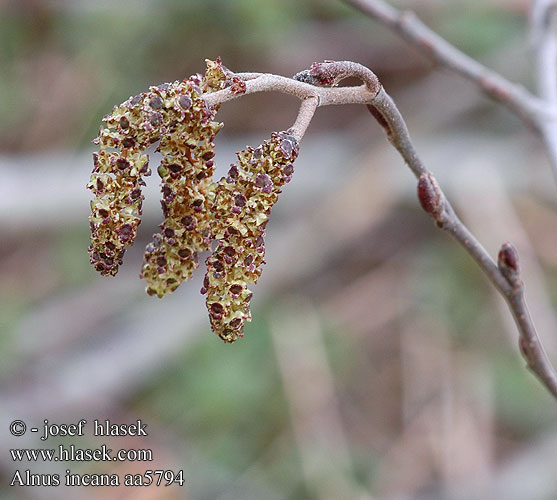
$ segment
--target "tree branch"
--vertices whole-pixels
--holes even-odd
[[[319,106],[329,105],[358,104],[371,102],[381,87],[376,79],[377,85],[373,87],[366,85],[355,87],[338,88],[334,87],[320,87],[286,77],[270,74],[249,73],[249,79],[244,79],[245,85],[245,91],[241,93],[229,88],[205,95],[205,101],[211,107],[237,98],[246,95],[261,92],[273,91],[292,95],[302,100],[312,97],[317,97],[319,101]],[[246,74],[239,73],[235,75],[239,77]]]
[[[511,82],[499,74],[481,64],[452,45],[429,28],[411,11],[400,11],[381,0],[344,0],[349,4],[376,20],[398,34],[427,57],[459,74],[475,84],[491,98],[502,103],[524,120],[529,125],[536,126],[539,115],[546,116],[550,113],[545,102],[533,95],[522,86]]]
[[[418,197],[423,209],[433,218],[438,227],[445,230],[454,237],[471,256],[496,288],[505,298],[519,330],[520,347],[529,367],[557,399],[557,376],[542,347],[524,299],[524,287],[520,278],[517,252],[509,243],[502,245],[497,264],[458,217],[433,175],[425,167],[416,151],[403,118],[394,102],[381,86],[375,75],[368,69],[354,63],[342,61],[334,62],[314,63],[311,69],[297,74],[294,79],[267,74],[235,74],[245,82],[245,92],[239,93],[230,88],[209,94],[205,98],[207,104],[213,106],[247,94],[265,91],[276,91],[296,96],[303,101],[292,132],[301,138],[311,119],[316,108],[323,105],[356,103],[365,104],[385,131],[388,138],[418,180]],[[357,87],[330,87],[348,76],[356,76],[364,81],[364,85]],[[379,11],[390,15],[391,11],[384,6]],[[524,103],[520,98],[517,102]]]
[[[519,275],[518,254],[510,244],[506,243],[502,246],[497,264],[458,217],[434,177],[424,166],[415,149],[403,118],[390,96],[382,89],[368,108],[385,130],[390,141],[399,152],[418,180],[418,197],[424,210],[430,214],[438,226],[452,235],[471,256],[496,288],[506,300],[519,331],[519,346],[530,368],[557,399],[557,375],[543,348],[530,315],[524,296],[524,287]]]
[[[296,121],[289,130],[293,137],[299,142],[302,138],[316,110],[319,105],[319,99],[316,97],[309,97],[302,101]]]

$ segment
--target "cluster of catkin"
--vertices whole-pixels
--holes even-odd
[[[251,319],[249,305],[252,294],[246,285],[256,283],[261,273],[265,251],[264,240],[266,223],[283,185],[290,181],[298,148],[296,139],[284,132],[274,134],[258,148],[248,147],[238,154],[238,160],[230,169],[227,176],[214,183],[214,139],[223,124],[213,121],[218,108],[206,106],[202,95],[229,87],[235,92],[244,92],[244,84],[236,78],[218,60],[208,61],[205,75],[194,75],[186,80],[150,87],[149,91],[128,99],[103,118],[104,124],[96,141],[100,149],[94,156],[94,168],[88,187],[96,196],[91,205],[90,225],[91,229],[90,261],[101,274],[107,276],[116,274],[126,248],[133,244],[141,216],[143,176],[150,175],[148,155],[143,151],[156,142],[163,158],[157,171],[161,179],[162,206],[164,221],[146,248],[141,276],[147,282],[146,293],[160,297],[173,291],[184,281],[190,278],[198,266],[200,252],[213,250],[207,261],[207,272],[202,290],[205,294],[212,330],[226,342],[232,342],[242,335],[245,322]]]

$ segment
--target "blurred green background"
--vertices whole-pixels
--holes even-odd
[[[162,0],[156,1],[0,0],[0,443],[0,498],[207,499],[556,499],[557,433],[555,402],[525,368],[516,348],[516,333],[508,311],[466,254],[450,239],[433,227],[416,202],[414,181],[363,106],[319,110],[303,141],[294,177],[276,207],[267,230],[267,264],[255,292],[252,322],[239,342],[226,346],[210,332],[198,278],[162,301],[145,296],[139,274],[142,250],[161,221],[156,176],[149,179],[142,231],[116,279],[100,278],[88,264],[88,183],[94,139],[103,116],[112,106],[153,85],[204,71],[204,59],[220,55],[229,69],[291,75],[322,59],[355,60],[373,69],[399,105],[426,165],[439,177],[460,214],[492,254],[508,238],[521,252],[529,300],[549,354],[557,360],[557,253],[555,189],[541,145],[516,118],[481,95],[474,87],[434,65],[378,24],[337,0]],[[464,51],[531,88],[527,1],[399,0],[396,6],[415,10],[425,22]],[[149,438],[109,438],[110,448],[153,448],[154,463],[13,464],[8,448],[54,446],[63,441],[40,443],[37,436],[9,437],[8,424],[17,417],[38,427],[44,419],[71,424],[82,418],[131,423],[140,418],[149,424]],[[295,119],[298,102],[281,95],[256,95],[223,106],[218,116],[226,125],[217,138],[217,162],[223,170],[245,144],[257,145],[273,131],[287,129]],[[16,468],[40,472],[142,472],[148,469],[184,469],[185,486],[164,488],[49,488],[8,486]],[[65,442],[94,447],[106,442],[89,436]]]

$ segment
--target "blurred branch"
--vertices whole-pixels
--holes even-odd
[[[553,0],[535,0],[532,5],[531,20],[531,27],[533,48],[536,65],[536,77],[539,96],[546,102],[548,107],[553,107],[557,105],[557,42],[555,31],[557,17],[557,2]],[[540,120],[539,127],[540,133],[546,147],[554,173],[557,179],[557,119],[548,116],[545,120]]]
[[[553,105],[557,105],[557,41],[553,32],[555,27],[557,10],[557,2],[554,0],[535,0],[532,7],[531,21],[532,39],[537,68],[536,76],[537,80],[538,92],[541,98]]]
[[[346,2],[399,35],[428,58],[457,73],[473,83],[492,99],[503,104],[537,132],[545,144],[555,178],[557,182],[557,83],[556,64],[557,46],[551,30],[554,26],[555,10],[555,0],[536,0],[533,7],[532,23],[538,72],[539,97],[530,92],[521,85],[514,83],[465,54],[429,28],[412,11],[401,11],[391,6],[382,0],[344,0]]]
[[[383,128],[391,144],[395,147],[418,180],[418,197],[423,209],[433,218],[438,227],[450,233],[472,257],[507,302],[519,331],[520,348],[530,368],[553,395],[557,398],[557,376],[540,342],[524,298],[524,288],[520,275],[517,251],[508,243],[502,244],[497,264],[458,217],[432,173],[427,170],[419,157],[410,137],[406,124],[395,103],[382,87],[376,76],[368,69],[361,65],[345,61],[327,61],[323,63],[314,63],[310,69],[297,74],[293,79],[267,74],[256,75],[252,73],[245,75],[243,90],[239,92],[231,87],[209,95],[205,98],[208,105],[216,105],[249,93],[268,91],[274,91],[295,95],[306,103],[302,107],[296,123],[303,122],[305,126],[299,132],[301,138],[317,105],[356,103],[366,104],[371,113]],[[347,76],[356,76],[365,82],[361,87],[334,87]]]
[[[530,125],[535,125],[540,114],[547,115],[549,111],[545,102],[532,94],[520,85],[514,83],[465,54],[429,28],[411,11],[401,11],[380,0],[344,0],[346,2],[398,34],[427,57],[459,74],[475,84],[490,97],[497,101],[501,102],[518,115]]]
[[[341,416],[338,410],[338,400],[335,390],[334,377],[327,356],[323,334],[315,309],[299,298],[285,303],[288,314],[280,308],[271,320],[270,328],[285,394],[289,404],[292,426],[301,461],[304,478],[308,488],[318,499],[337,498],[354,498],[360,500],[371,500],[371,496],[352,480],[353,473],[348,444]]]

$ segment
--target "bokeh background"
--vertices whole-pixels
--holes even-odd
[[[253,319],[241,341],[227,346],[210,332],[198,277],[163,300],[147,297],[138,276],[144,247],[161,221],[156,174],[148,180],[144,216],[137,241],[116,278],[100,278],[88,263],[88,182],[93,144],[102,116],[118,103],[152,85],[183,78],[204,70],[204,59],[219,56],[230,69],[291,75],[322,59],[349,59],[372,67],[401,108],[425,164],[436,174],[458,211],[493,256],[503,241],[512,240],[520,250],[529,301],[549,355],[557,361],[557,192],[540,142],[516,117],[484,97],[472,85],[435,66],[380,25],[336,0],[0,0],[0,481],[1,499],[383,499],[557,499],[557,405],[526,369],[516,347],[517,334],[506,307],[462,249],[432,225],[415,200],[415,181],[363,105],[320,109],[303,140],[294,178],[275,207],[267,233],[267,264],[254,294]],[[424,21],[464,51],[530,88],[532,71],[528,32],[528,0],[397,0],[396,6],[416,10]],[[257,145],[274,131],[290,127],[299,102],[289,97],[268,94],[252,96],[224,105],[218,116],[226,125],[217,138],[217,162],[222,172],[246,144]],[[40,473],[141,473],[148,469],[184,470],[185,486],[137,488],[8,487],[16,469]],[[139,418],[148,424],[148,438],[103,438],[86,437],[42,442],[33,434],[12,438],[7,425],[17,417],[38,428],[44,419],[58,423],[111,419],[115,423],[132,423]],[[13,463],[8,450],[15,447],[54,447],[61,443],[82,447],[151,448],[153,463]]]

